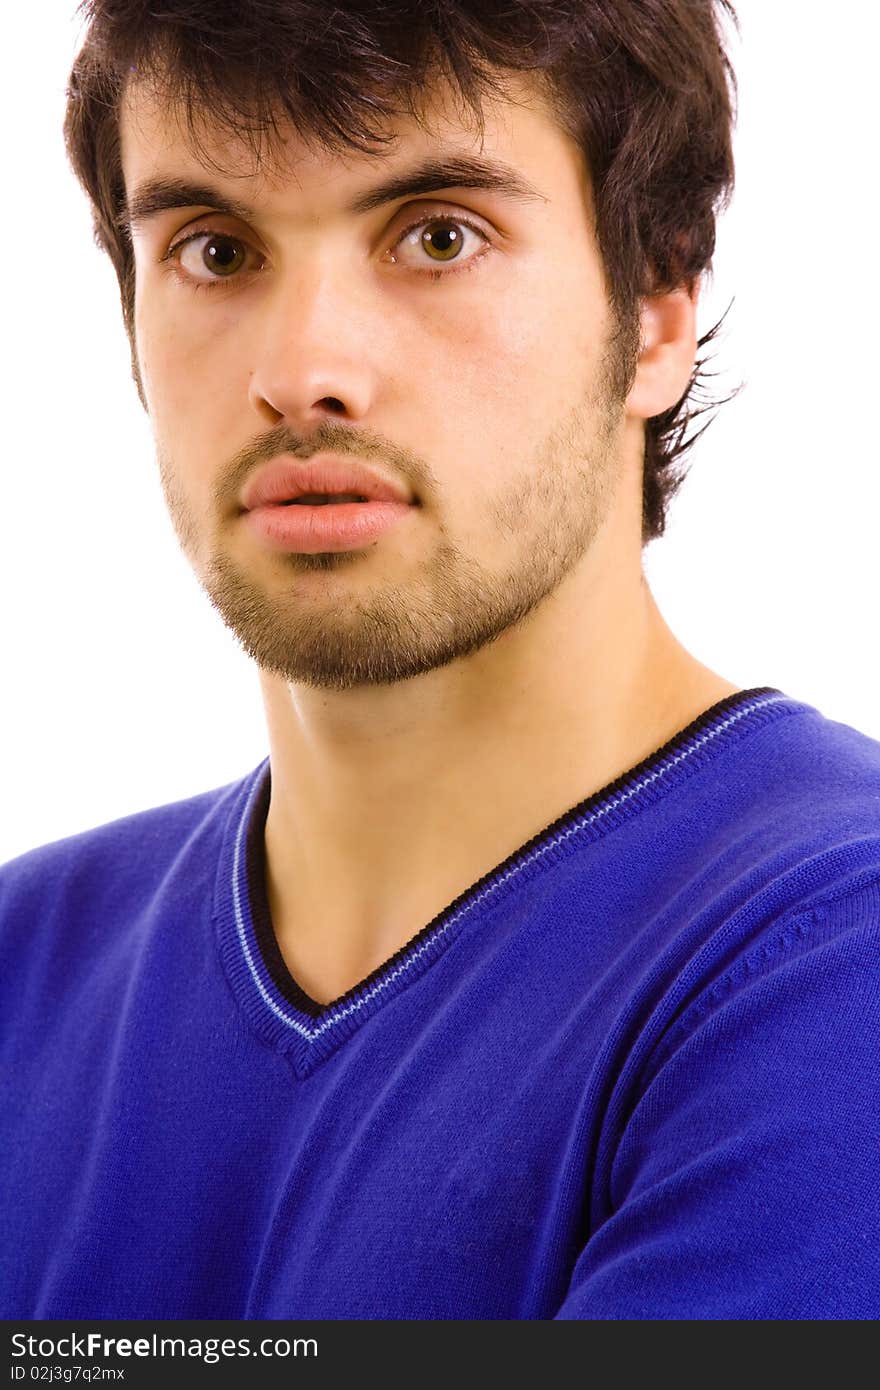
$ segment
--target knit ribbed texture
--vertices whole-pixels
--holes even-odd
[[[873,1318],[880,1314],[880,1206],[876,1178],[880,1068],[880,743],[769,686],[723,699],[642,763],[572,808],[463,892],[376,971],[329,1005],[318,1004],[289,976],[274,935],[266,895],[264,831],[272,780],[269,760],[230,785],[36,848],[0,868],[0,1316],[11,1318],[368,1318],[372,1319]]]

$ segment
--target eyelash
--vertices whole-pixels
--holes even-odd
[[[241,276],[217,277],[204,281],[195,279],[182,270],[176,253],[191,242],[203,237],[215,237],[250,245],[242,239],[223,232],[213,231],[209,228],[203,228],[172,245],[160,260],[169,263],[169,269],[176,279],[190,289],[211,291],[228,286],[238,280]],[[490,243],[486,234],[476,222],[458,214],[436,214],[424,216],[414,221],[402,230],[392,249],[396,249],[414,230],[436,223],[447,222],[465,226],[479,235],[488,247]],[[476,253],[460,266],[448,270],[436,269],[414,269],[412,273],[437,281],[453,274],[463,273],[470,270],[483,260],[486,253],[484,249]]]

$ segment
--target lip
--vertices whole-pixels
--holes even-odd
[[[262,467],[249,478],[241,493],[241,506],[246,511],[279,504],[306,494],[354,493],[366,497],[371,501],[410,504],[413,500],[402,486],[357,459],[324,452],[304,461],[288,455],[280,456]]]
[[[354,502],[322,505],[268,505],[256,507],[242,514],[242,523],[263,546],[271,550],[307,554],[362,550],[376,546],[380,538],[405,519],[417,517],[418,511],[411,503],[371,500],[363,503]]]

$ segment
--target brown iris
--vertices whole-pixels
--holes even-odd
[[[453,259],[460,249],[462,240],[459,232],[455,225],[449,222],[440,221],[431,224],[432,228],[440,227],[439,231],[427,229],[421,233],[421,241],[427,250],[439,252],[442,258],[447,260]]]
[[[224,276],[238,270],[245,257],[245,251],[242,245],[233,238],[215,234],[206,242],[202,252],[203,260],[206,266]]]

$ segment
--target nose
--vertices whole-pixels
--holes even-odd
[[[249,402],[262,421],[273,426],[285,419],[295,431],[307,432],[328,416],[364,420],[373,408],[379,385],[376,364],[383,360],[381,314],[361,285],[359,294],[352,278],[313,263],[307,268],[301,267],[282,284],[281,274],[255,313],[250,346]]]

